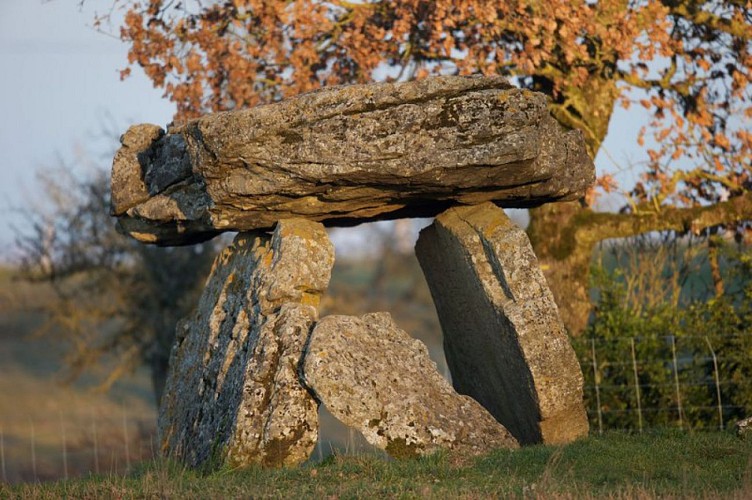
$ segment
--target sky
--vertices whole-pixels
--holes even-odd
[[[61,160],[73,165],[78,151],[90,151],[95,158],[107,161],[102,156],[113,143],[102,139],[102,128],[114,126],[124,129],[131,123],[149,122],[164,125],[170,121],[174,108],[139,70],[121,83],[118,71],[126,65],[127,46],[114,37],[97,32],[91,27],[95,5],[106,6],[109,1],[91,0],[83,12],[79,9],[77,0],[0,0],[0,137],[0,255],[7,254],[14,240],[11,225],[23,223],[17,211],[38,202],[42,193],[35,177],[39,170],[58,166]]]
[[[111,0],[88,0],[81,11],[78,0],[0,0],[0,176],[0,260],[13,253],[14,227],[24,222],[17,212],[43,201],[44,195],[36,178],[37,172],[59,166],[61,161],[75,169],[77,154],[83,150],[109,168],[110,159],[105,157],[113,143],[102,139],[103,128],[113,126],[123,132],[130,124],[147,122],[163,126],[170,122],[175,108],[137,67],[125,81],[120,81],[119,72],[127,63],[127,47],[117,37],[95,31],[91,24],[96,9],[109,7]],[[635,144],[636,133],[646,118],[633,107],[630,113],[617,109],[612,119],[610,132],[595,164],[599,171],[613,171],[644,160],[644,154]],[[634,174],[627,171],[618,175],[628,185]],[[109,30],[117,33],[116,25]]]

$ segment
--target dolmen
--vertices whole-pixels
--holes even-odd
[[[122,232],[144,243],[187,246],[227,231],[239,232],[232,243],[219,254],[195,311],[178,324],[165,392],[159,410],[158,429],[162,452],[191,466],[291,466],[307,461],[317,442],[319,404],[394,458],[421,456],[443,450],[472,454],[536,443],[565,443],[587,434],[582,372],[526,233],[511,222],[501,207],[527,207],[580,198],[594,181],[594,169],[579,131],[563,129],[549,114],[545,95],[515,88],[499,77],[436,77],[413,82],[333,87],[256,108],[207,115],[163,130],[155,125],[134,125],[122,137],[112,168],[112,211]],[[415,250],[438,312],[452,384],[442,377],[423,344],[398,327],[388,312],[318,318],[318,307],[330,279],[335,253],[324,226],[350,226],[361,222],[410,217],[436,217],[420,234]]]

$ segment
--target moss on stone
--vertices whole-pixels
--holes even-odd
[[[417,443],[412,443],[408,444],[404,438],[399,438],[394,440],[389,441],[385,449],[386,451],[391,457],[399,459],[409,459],[419,457],[421,448]]]
[[[299,442],[310,429],[306,424],[293,429],[293,433],[288,436],[281,438],[275,438],[269,441],[264,447],[265,455],[261,464],[267,467],[280,467],[287,465],[286,461],[291,454],[299,448]]]

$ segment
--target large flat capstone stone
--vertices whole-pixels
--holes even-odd
[[[333,247],[322,225],[304,220],[282,220],[271,235],[260,233],[239,234],[233,243],[218,256],[195,313],[178,325],[177,338],[171,357],[169,373],[158,419],[158,428],[163,453],[191,466],[227,464],[234,467],[256,464],[267,466],[295,465],[307,459],[315,446],[318,433],[317,402],[300,383],[297,371],[308,335],[317,315],[318,300],[327,288],[334,259]]]
[[[303,367],[303,375],[306,383],[331,413],[342,422],[362,432],[367,441],[397,458],[427,455],[442,448],[473,454],[485,452],[495,448],[517,448],[517,440],[482,407],[471,398],[457,394],[448,382],[439,373],[424,344],[397,327],[388,313],[373,313],[361,317],[343,316],[328,316],[319,321],[312,332]]]
[[[583,402],[583,376],[554,301],[525,232],[511,222],[502,209],[487,203],[476,206],[453,208],[438,216],[433,224],[421,232],[416,247],[416,253],[432,294],[444,335],[445,352],[454,385],[458,392],[473,397],[492,413],[522,444],[545,443],[566,443],[588,433],[588,423]]]
[[[580,132],[564,130],[549,113],[545,95],[515,88],[501,77],[435,77],[413,82],[361,85],[327,88],[277,103],[244,110],[213,114],[170,128],[166,133],[156,125],[136,125],[124,134],[112,168],[112,211],[124,232],[143,242],[165,245],[194,243],[223,231],[243,231],[272,227],[280,219],[300,217],[335,225],[350,225],[370,220],[433,216],[458,203],[471,205],[490,200],[507,207],[530,207],[553,201],[578,199],[594,181],[594,169]]]

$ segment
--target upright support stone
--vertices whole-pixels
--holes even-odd
[[[162,452],[191,466],[228,464],[235,467],[256,464],[268,466],[294,465],[306,460],[314,448],[318,433],[317,403],[299,381],[297,372],[307,337],[315,320],[320,297],[327,288],[334,259],[333,247],[321,224],[303,220],[283,220],[278,223],[273,235],[248,233],[238,235],[233,243],[219,255],[195,313],[179,324],[163,401],[160,408],[158,425]]]
[[[565,443],[587,434],[588,424],[583,402],[583,376],[548,287],[525,232],[511,222],[501,209],[490,203],[452,208],[437,217],[433,224],[421,232],[416,248],[416,253],[429,285],[443,330],[445,351],[455,388],[477,400],[523,444],[543,443]]]
[[[372,313],[361,317],[343,316],[329,316],[322,319],[312,331],[303,368],[305,381],[331,413],[342,422],[361,431],[368,442],[399,459],[429,454],[441,449],[450,449],[472,454],[482,453],[497,448],[518,448],[518,442],[479,404],[471,398],[457,394],[436,369],[436,364],[430,360],[425,345],[398,328],[388,313]]]

